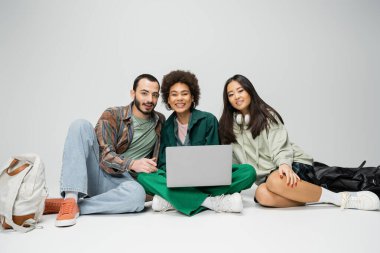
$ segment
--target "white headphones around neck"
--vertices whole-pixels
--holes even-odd
[[[243,115],[239,113],[240,114],[236,114],[234,118],[235,118],[236,123],[239,125],[248,125],[250,121],[250,115],[248,114],[244,115],[244,123],[243,120]]]

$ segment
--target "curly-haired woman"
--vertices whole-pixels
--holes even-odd
[[[250,187],[256,179],[256,173],[252,166],[247,164],[233,165],[232,172],[232,183],[228,186],[198,187],[168,188],[166,184],[166,160],[165,151],[166,147],[175,146],[208,145],[220,145],[218,133],[218,122],[215,116],[210,113],[194,109],[198,105],[200,94],[200,90],[196,76],[190,72],[178,70],[165,75],[163,79],[161,91],[163,101],[168,109],[174,111],[165,123],[161,133],[161,144],[157,171],[152,173],[142,173],[138,174],[138,181],[144,188],[147,193],[154,195],[152,206],[153,210],[158,211],[163,211],[175,209],[187,215],[193,215],[203,210],[208,209],[214,210],[220,212],[241,212],[243,208],[242,199],[239,192]]]

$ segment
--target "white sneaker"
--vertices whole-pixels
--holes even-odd
[[[167,201],[158,195],[154,195],[152,203],[152,208],[154,211],[163,212],[170,210],[174,210],[174,207]]]
[[[231,195],[222,195],[214,197],[210,197],[213,207],[212,209],[217,212],[233,212],[240,213],[243,209],[243,205],[242,198],[240,194],[241,193],[235,193]]]
[[[360,191],[358,192],[343,192],[341,193],[342,197],[342,200],[341,209],[347,208],[365,210],[379,210],[380,208],[380,201],[377,195],[369,191]]]

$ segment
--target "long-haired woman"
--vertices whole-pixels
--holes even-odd
[[[222,144],[233,144],[233,158],[235,163],[247,163],[252,165],[257,173],[256,183],[258,187],[255,193],[255,201],[264,206],[273,207],[290,207],[303,205],[312,202],[320,202],[329,203],[346,208],[369,210],[377,210],[380,206],[378,196],[368,191],[335,193],[313,184],[313,159],[299,147],[290,141],[283,119],[277,111],[269,105],[259,96],[251,82],[244,75],[235,75],[226,81],[223,92],[223,98],[224,106],[222,115],[219,122],[219,131]]]

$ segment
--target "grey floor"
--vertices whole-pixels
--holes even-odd
[[[174,211],[163,213],[153,212],[148,201],[144,212],[136,214],[104,215],[96,215],[80,216],[76,225],[68,228],[58,228],[54,226],[55,215],[44,215],[40,225],[44,227],[25,234],[14,232],[0,232],[0,253],[32,252],[45,253],[45,252],[64,253],[81,251],[86,252],[116,253],[129,252],[197,252],[205,251],[216,252],[328,252],[380,252],[378,244],[380,223],[380,211],[341,210],[336,207],[328,205],[316,205],[294,208],[278,209],[264,208],[254,203],[252,196],[254,188],[243,192],[244,210],[241,214],[216,213],[212,211],[206,211],[192,217],[187,217]]]

